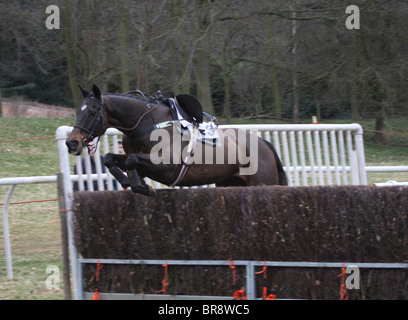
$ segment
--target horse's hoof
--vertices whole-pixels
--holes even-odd
[[[126,189],[126,188],[130,187],[130,183],[128,178],[125,177],[125,178],[118,180],[117,180],[120,184],[122,187],[122,188]]]
[[[154,189],[150,187],[144,187],[139,186],[135,187],[131,187],[131,190],[135,193],[139,193],[144,195],[147,196],[155,198],[156,197],[156,193],[155,189]]]
[[[151,188],[149,188],[149,192],[148,196],[154,198],[156,198],[157,194],[155,189]]]
[[[131,187],[131,190],[135,193],[143,193],[144,189],[139,186],[135,187]]]
[[[123,189],[126,189],[130,187],[130,184],[127,182],[123,182],[125,183],[120,183]]]

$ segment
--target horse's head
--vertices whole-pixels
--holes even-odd
[[[103,107],[104,104],[103,97],[98,87],[93,84],[92,92],[88,92],[81,87],[79,87],[84,97],[84,100],[80,108],[78,109],[76,114],[77,120],[73,130],[68,137],[66,141],[66,144],[70,153],[76,155],[80,155],[84,147],[88,146],[89,142],[93,140],[96,137],[103,135],[106,130]]]

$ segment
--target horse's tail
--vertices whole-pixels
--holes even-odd
[[[264,140],[273,153],[275,159],[275,163],[277,168],[279,185],[288,185],[288,181],[287,176],[284,170],[280,159],[275,149],[271,143],[269,141],[265,140]]]

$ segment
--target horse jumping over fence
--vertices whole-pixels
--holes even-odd
[[[80,155],[86,146],[91,153],[88,143],[104,134],[107,128],[114,127],[123,133],[123,145],[125,154],[117,154],[107,153],[102,160],[104,164],[123,187],[129,187],[135,192],[155,196],[155,191],[143,181],[145,177],[170,186],[194,186],[214,183],[219,186],[287,185],[287,178],[279,158],[272,144],[245,130],[229,129],[223,130],[215,128],[212,121],[209,126],[211,132],[206,134],[200,112],[201,105],[193,98],[183,99],[185,104],[191,103],[187,108],[176,108],[176,113],[173,105],[166,104],[163,98],[147,98],[141,91],[142,98],[126,94],[101,94],[100,90],[94,85],[90,93],[80,88],[85,99],[76,114],[77,120],[73,130],[66,140],[66,144],[71,154]],[[191,109],[192,104],[197,107],[195,113]],[[175,119],[175,113],[180,117]]]

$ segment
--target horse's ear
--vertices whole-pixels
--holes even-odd
[[[84,98],[86,98],[89,94],[89,92],[87,91],[79,85],[78,86]]]
[[[94,84],[93,85],[92,90],[96,99],[100,99],[101,97],[101,93],[99,88]]]

